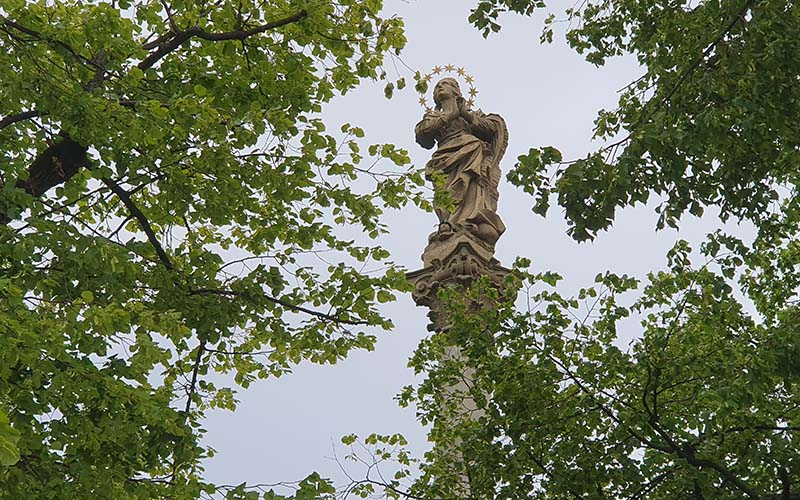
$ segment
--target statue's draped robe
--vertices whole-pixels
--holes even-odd
[[[501,117],[493,114],[485,115],[478,111],[473,113],[474,118],[472,123],[460,116],[446,123],[442,112],[429,110],[415,128],[417,143],[430,150],[436,142],[437,147],[426,167],[426,175],[429,179],[433,173],[445,174],[446,188],[454,200],[455,208],[452,212],[442,207],[434,207],[441,223],[449,223],[453,230],[467,229],[492,247],[506,228],[497,213],[498,187],[500,172],[499,163],[507,143],[507,129]]]

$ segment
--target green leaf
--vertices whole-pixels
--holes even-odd
[[[20,460],[20,454],[16,445],[20,438],[20,433],[15,429],[10,426],[9,420],[7,414],[0,410],[0,466],[13,466]]]

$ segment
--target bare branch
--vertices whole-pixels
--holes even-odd
[[[36,110],[31,110],[12,115],[9,115],[1,119],[0,120],[0,131],[6,127],[21,121],[27,120],[28,119],[45,115],[45,113],[42,113]]]

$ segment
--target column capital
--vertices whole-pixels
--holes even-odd
[[[424,268],[408,273],[407,277],[414,287],[412,297],[417,305],[429,308],[428,316],[432,323],[428,325],[428,331],[439,331],[447,328],[447,321],[443,312],[443,306],[436,295],[441,287],[458,286],[467,289],[477,279],[487,277],[494,286],[502,291],[507,275],[512,271],[503,267],[493,256],[493,250],[467,231],[457,231],[446,239],[436,238],[427,246],[422,256]]]

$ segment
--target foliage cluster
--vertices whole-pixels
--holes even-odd
[[[608,144],[585,157],[565,162],[555,147],[531,148],[508,177],[513,182],[536,196],[535,213],[546,214],[553,193],[566,214],[572,236],[579,241],[593,238],[599,231],[610,227],[619,208],[648,202],[654,194],[659,198],[660,226],[676,226],[682,214],[702,215],[705,207],[715,206],[723,220],[733,216],[760,222],[774,201],[788,194],[785,189],[795,185],[798,159],[797,118],[800,114],[797,76],[800,72],[800,9],[791,1],[718,0],[708,1],[606,1],[586,2],[566,11],[567,42],[590,62],[601,67],[608,58],[628,54],[637,57],[644,73],[622,91],[617,109],[600,111],[595,122],[595,136]],[[552,40],[556,17],[550,15],[542,40]],[[517,9],[516,2],[498,2]]]
[[[235,386],[247,387],[254,379],[283,375],[302,360],[332,364],[354,349],[372,349],[375,329],[392,327],[376,308],[407,287],[403,274],[386,261],[389,253],[368,241],[382,233],[381,211],[415,200],[422,204],[421,177],[410,168],[406,152],[389,144],[365,146],[361,128],[347,124],[330,132],[320,116],[324,103],[354,88],[361,80],[386,78],[381,66],[405,45],[402,20],[380,17],[380,0],[304,0],[213,2],[188,0],[50,1],[6,0],[0,6],[0,142],[4,158],[0,180],[0,498],[194,499],[203,496],[248,497],[246,489],[220,488],[203,482],[201,460],[214,452],[201,446],[202,417],[207,408],[235,408]],[[305,497],[328,491],[325,481],[307,480],[297,494]],[[235,384],[220,387],[217,373],[229,373]],[[377,174],[376,162],[393,165]],[[367,272],[371,263],[385,272]],[[358,243],[347,235],[364,234]]]

